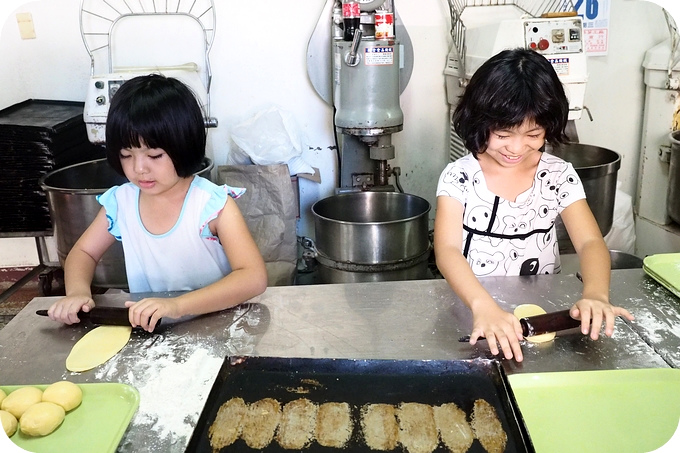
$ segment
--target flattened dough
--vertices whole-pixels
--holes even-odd
[[[474,440],[474,435],[470,426],[467,420],[465,412],[454,403],[446,403],[439,406],[433,407],[435,422],[442,441],[451,453],[463,453],[468,451]]]
[[[379,403],[377,404],[369,404],[361,408],[361,424],[365,442],[368,447],[374,450],[387,451],[392,450],[396,448],[399,435],[399,428],[396,417],[396,410],[394,406],[386,404]]]
[[[514,311],[514,315],[519,319],[531,316],[546,314],[545,310],[539,306],[534,304],[523,304],[516,307]],[[533,343],[542,343],[550,341],[554,339],[556,335],[555,331],[545,334],[527,337],[525,337],[526,340]]]
[[[507,440],[507,435],[504,430],[496,412],[493,406],[483,399],[479,399],[474,402],[473,412],[471,418],[471,427],[476,437],[480,442],[486,451],[490,453],[504,453]]]
[[[123,348],[130,338],[132,326],[101,326],[95,328],[84,336],[75,344],[66,360],[66,367],[68,371],[79,372],[86,371],[91,369],[106,362]]]
[[[238,439],[241,433],[241,423],[248,407],[242,398],[237,397],[229,400],[221,405],[217,412],[215,420],[209,429],[210,443],[214,451],[218,451],[225,447],[230,445]]]
[[[287,403],[283,408],[280,422],[276,437],[279,444],[282,448],[287,449],[301,450],[307,447],[314,439],[316,420],[318,410],[318,406],[305,398],[301,398]]]
[[[342,448],[346,445],[351,436],[353,428],[351,409],[348,403],[344,402],[329,402],[320,405],[317,416],[316,425],[316,437],[317,441],[320,445],[325,447]]]
[[[410,453],[431,453],[437,448],[439,440],[438,433],[435,422],[433,408],[429,405],[418,403],[409,402],[400,404],[396,412],[399,426],[399,441],[406,449]]]
[[[281,405],[277,400],[270,398],[264,398],[249,405],[243,419],[241,437],[251,449],[262,449],[268,446],[272,441],[281,417]]]

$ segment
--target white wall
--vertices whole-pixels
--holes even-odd
[[[302,211],[306,212],[298,227],[298,235],[313,235],[313,223],[308,211],[313,202],[332,193],[335,180],[331,109],[317,95],[308,79],[306,71],[306,47],[325,2],[321,0],[299,2],[292,13],[289,2],[268,0],[245,2],[233,0],[215,0],[217,17],[216,35],[210,55],[213,75],[211,94],[212,114],[219,120],[219,127],[210,131],[210,153],[217,165],[225,163],[231,146],[230,131],[233,126],[258,110],[273,103],[293,113],[307,136],[308,147],[303,156],[312,165],[321,169],[322,185],[301,180]],[[577,126],[582,142],[612,149],[624,155],[619,177],[624,191],[634,195],[637,173],[644,88],[641,65],[644,51],[668,36],[660,7],[648,2],[628,0],[612,0],[610,54],[590,59],[586,104],[593,113],[594,121],[580,120]],[[415,60],[412,78],[400,100],[405,114],[404,130],[393,136],[398,156],[392,164],[402,167],[401,181],[405,191],[424,197],[433,204],[437,179],[448,158],[448,122],[443,70],[450,44],[448,3],[444,0],[397,1],[396,5],[413,42]],[[42,0],[22,5],[7,18],[0,34],[0,109],[27,99],[56,99],[84,101],[90,68],[88,55],[81,39],[79,25],[79,0]],[[37,264],[33,238],[8,239],[3,237],[0,241],[0,266]],[[15,12],[31,12],[38,38],[30,40],[20,40]]]

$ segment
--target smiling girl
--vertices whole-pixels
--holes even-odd
[[[52,319],[68,324],[79,322],[78,311],[89,312],[94,305],[90,288],[95,268],[104,253],[116,240],[122,241],[129,289],[131,293],[182,291],[182,296],[166,298],[146,298],[136,302],[128,302],[130,324],[152,331],[161,317],[176,318],[213,312],[239,304],[263,292],[267,283],[266,269],[259,251],[233,198],[240,196],[245,190],[212,184],[209,180],[194,175],[200,168],[205,156],[206,135],[202,112],[193,93],[180,81],[160,75],[149,75],[134,78],[124,83],[112,99],[106,125],[107,160],[114,169],[128,179],[128,183],[110,189],[97,198],[102,207],[95,219],[69,252],[64,265],[66,296],[51,306],[47,313]]]
[[[469,342],[474,345],[478,338],[485,337],[493,354],[499,354],[499,344],[506,358],[523,359],[519,342],[523,338],[520,323],[513,314],[503,311],[479,282],[477,277],[504,275],[531,275],[555,273],[561,271],[555,224],[557,216],[561,217],[579,258],[583,283],[582,296],[571,309],[570,316],[581,320],[581,331],[597,340],[603,322],[606,335],[612,336],[616,316],[632,317],[626,310],[609,304],[610,255],[595,219],[586,201],[583,186],[572,165],[555,156],[544,153],[545,144],[558,145],[564,143],[569,106],[562,84],[550,63],[545,57],[531,50],[514,49],[503,51],[488,60],[474,73],[453,115],[453,124],[470,154],[448,165],[441,174],[437,190],[437,207],[434,231],[434,243],[437,266],[451,287],[473,313],[473,328]]]

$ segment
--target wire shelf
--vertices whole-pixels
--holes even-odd
[[[670,36],[670,43],[671,47],[668,68],[668,77],[667,84],[669,88],[678,89],[679,82],[673,76],[673,70],[680,62],[680,36],[676,22],[667,10],[663,9]]]
[[[80,15],[80,26],[82,39],[91,60],[91,74],[95,74],[95,66],[104,64],[108,65],[108,72],[113,72],[112,49],[112,33],[117,23],[122,19],[132,16],[182,16],[193,19],[203,30],[207,86],[211,78],[208,54],[214,39],[216,21],[213,0],[81,0]]]
[[[466,32],[466,27],[462,20],[462,16],[465,9],[471,7],[487,7],[514,6],[530,17],[542,17],[551,15],[570,14],[575,14],[576,11],[571,0],[448,0],[451,19],[451,36],[459,57],[462,73],[464,75],[466,50],[465,38]]]

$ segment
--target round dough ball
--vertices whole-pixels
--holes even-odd
[[[43,391],[42,398],[42,402],[51,402],[60,405],[67,412],[75,408],[81,404],[82,400],[82,391],[79,386],[69,381],[60,381],[50,385]]]
[[[527,317],[541,315],[547,312],[541,307],[537,305],[533,304],[523,304],[516,307],[514,311],[514,315],[519,319]],[[527,337],[524,338],[531,343],[543,343],[551,341],[555,338],[556,334],[555,332],[549,332],[544,334]]]
[[[56,429],[63,421],[65,417],[65,411],[60,405],[49,402],[40,402],[29,407],[24,413],[19,420],[21,432],[27,435],[36,437],[48,435]]]
[[[0,405],[2,402],[6,397],[7,396],[5,392],[1,389],[0,390]]]
[[[31,406],[42,401],[42,390],[35,387],[26,386],[13,391],[0,404],[0,409],[10,412],[13,415],[19,420],[25,411]]]
[[[0,410],[0,422],[6,435],[10,437],[16,432],[17,428],[17,419],[10,413],[4,410]]]

